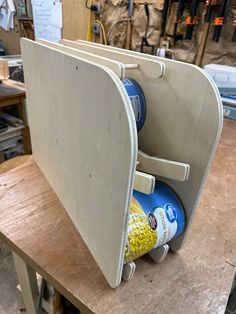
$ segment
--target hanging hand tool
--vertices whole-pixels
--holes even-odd
[[[143,54],[145,45],[146,47],[150,47],[151,49],[151,53],[154,54],[154,47],[155,49],[154,45],[150,45],[147,38],[148,36],[149,23],[150,19],[150,15],[148,3],[146,3],[144,4],[145,12],[147,17],[147,21],[146,26],[145,34],[142,38],[141,47],[141,51]]]
[[[176,16],[176,18],[174,28],[173,37],[175,41],[179,39],[180,39],[177,35],[178,24],[182,22],[182,16],[183,16],[185,0],[179,0],[178,5]],[[182,40],[182,37],[181,38]]]
[[[203,57],[209,32],[212,15],[213,7],[217,4],[217,0],[206,0],[205,16],[205,20],[202,27],[202,31],[201,40],[199,45],[195,62],[196,65],[201,66],[202,64]]]
[[[232,39],[233,42],[236,42],[236,16],[234,16],[234,20],[232,25],[234,26],[234,31]]]
[[[217,4],[217,0],[207,0],[206,2],[207,10],[206,8],[205,21],[206,23],[210,23],[212,14],[213,7]]]
[[[164,0],[164,4],[162,14],[162,30],[161,37],[164,37],[165,35],[165,31],[167,19],[169,9],[170,1],[171,0]]]
[[[216,42],[218,42],[219,41],[222,29],[227,17],[228,10],[229,0],[222,0],[222,2],[220,10],[220,16],[216,17],[214,22],[214,26],[213,37],[212,39]]]
[[[185,39],[187,39],[191,40],[192,38],[193,31],[194,29],[194,25],[198,24],[198,19],[200,19],[196,16],[199,2],[199,0],[192,0],[190,8],[190,15],[186,17],[186,21],[187,27],[186,32]]]
[[[133,0],[128,0],[128,8],[127,6],[128,12],[128,20],[129,18],[127,25],[127,34],[126,49],[130,49],[131,47],[131,33],[132,27],[131,22],[132,24],[133,7]]]

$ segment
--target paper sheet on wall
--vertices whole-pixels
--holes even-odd
[[[61,38],[62,26],[62,6],[61,2],[53,0],[46,0],[42,1],[36,0],[31,0],[33,10],[33,14],[35,33],[35,39],[40,38],[55,42],[59,42]]]
[[[0,0],[0,25],[3,29],[7,31],[10,29],[14,29],[14,20],[15,8],[13,0],[3,0],[5,1]]]
[[[58,2],[55,2],[52,8],[51,19],[51,26],[58,27],[62,28],[62,3]]]
[[[34,5],[42,5],[43,0],[31,0],[31,4]]]

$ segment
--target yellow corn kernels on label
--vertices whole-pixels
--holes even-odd
[[[125,250],[125,261],[128,262],[134,260],[150,251],[155,245],[157,241],[157,235],[156,231],[152,230],[148,222],[148,219],[142,208],[140,206],[138,202],[133,198],[130,211],[130,215],[128,225],[128,237]]]

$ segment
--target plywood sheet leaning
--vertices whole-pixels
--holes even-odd
[[[22,38],[21,44],[27,90],[27,105],[34,157],[36,161],[66,209],[110,285],[115,288],[120,283],[122,271],[129,205],[131,198],[137,155],[137,140],[135,120],[130,101],[120,80],[112,71],[105,67],[58,50]]]
[[[0,60],[0,80],[5,80],[9,78],[10,74],[9,75],[9,70],[8,61],[4,60]]]
[[[211,78],[200,67],[185,63],[140,53],[83,41],[78,41],[77,45],[65,40],[60,41],[67,46],[72,46],[99,55],[106,55],[107,58],[116,59],[122,55],[129,54],[129,62],[132,62],[132,58],[142,57],[149,60],[162,62],[165,66],[165,74],[160,78],[151,78],[148,74],[148,66],[146,69],[146,75],[141,76],[136,70],[130,70],[129,75],[139,83],[143,90],[145,95],[147,106],[147,114],[144,126],[138,135],[138,146],[141,151],[151,156],[157,156],[164,159],[185,163],[190,165],[190,171],[188,180],[182,182],[162,177],[157,177],[171,186],[180,198],[184,206],[187,218],[187,228],[183,235],[169,243],[172,250],[176,251],[180,249],[184,243],[193,218],[200,195],[220,137],[223,121],[223,113],[221,99],[217,88]]]
[[[103,65],[107,67],[115,73],[121,79],[123,79],[125,75],[125,65],[119,62],[109,59],[102,57],[100,57],[90,53],[82,51],[79,51],[76,49],[62,45],[49,41],[42,39],[37,39],[37,42],[41,43],[46,46],[57,49],[58,50],[84,59],[88,61],[95,62],[101,65]]]
[[[149,59],[143,54],[139,54],[135,56],[130,55],[129,50],[120,49],[119,51],[113,53],[109,46],[97,45],[90,44],[85,41],[80,41],[76,42],[63,39],[59,42],[68,47],[77,48],[77,49],[92,53],[95,51],[95,55],[101,56],[125,63],[137,64],[139,65],[138,69],[135,69],[136,75],[143,76],[149,79],[156,79],[160,78],[164,75],[165,71],[165,64],[160,60]],[[132,73],[133,69],[130,69],[129,73]]]

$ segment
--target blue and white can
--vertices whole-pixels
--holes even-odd
[[[151,194],[147,195],[133,190],[133,197],[130,208],[130,213],[128,223],[127,238],[125,250],[125,262],[129,262],[136,259],[145,254],[179,236],[184,232],[185,224],[185,216],[183,208],[179,199],[172,189],[165,183],[158,181],[156,183],[155,191]]]
[[[134,113],[136,121],[137,130],[140,131],[143,126],[145,121],[146,115],[146,103],[144,94],[139,84],[133,79],[129,78],[126,78],[122,80],[122,82],[130,99]]]
[[[157,181],[154,193],[147,195],[137,191],[132,192],[134,197],[141,207],[147,216],[149,225],[151,229],[156,231],[157,235],[157,239],[156,243],[153,248],[156,248],[166,243],[182,234],[184,230],[185,226],[185,215],[183,207],[179,199],[175,193],[168,185],[163,182]]]

